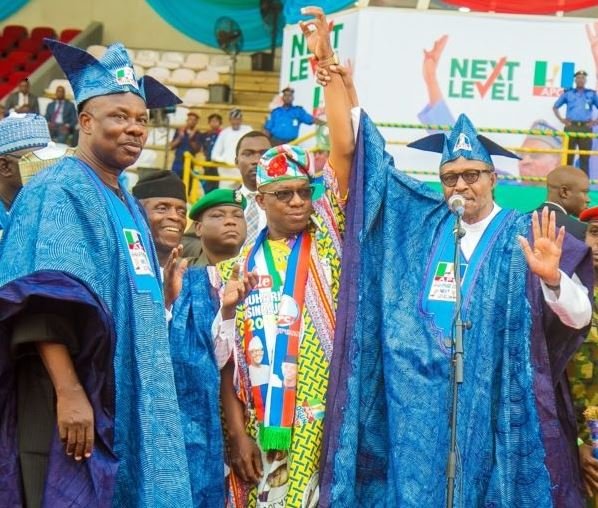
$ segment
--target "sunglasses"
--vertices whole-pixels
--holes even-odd
[[[479,178],[482,173],[492,173],[492,170],[467,170],[460,173],[445,173],[439,176],[440,179],[443,184],[448,187],[455,187],[460,176],[466,184],[473,184],[478,181]]]
[[[308,187],[303,187],[298,189],[292,190],[266,191],[258,191],[262,194],[274,195],[277,200],[285,203],[289,203],[293,198],[295,194],[303,201],[310,200],[314,194],[315,188],[312,184]]]

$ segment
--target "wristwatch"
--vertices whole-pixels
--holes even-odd
[[[318,66],[321,67],[327,67],[331,65],[339,65],[340,63],[338,55],[335,51],[330,57],[320,60],[318,60]]]

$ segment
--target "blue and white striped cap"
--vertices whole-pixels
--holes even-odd
[[[0,121],[0,155],[26,150],[33,150],[47,146],[51,139],[46,120],[44,117],[36,114],[24,114],[12,113],[11,115]]]

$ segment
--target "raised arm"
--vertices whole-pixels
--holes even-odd
[[[342,77],[339,73],[331,72],[329,82],[324,88],[325,107],[330,139],[330,152],[329,161],[336,175],[339,191],[343,195],[347,194],[352,161],[355,145],[351,119],[351,103]],[[329,25],[323,12],[319,7],[307,7],[302,10],[302,14],[314,16],[310,20],[301,23],[301,28],[306,40],[309,49],[318,61],[318,66],[329,67],[333,64],[332,58],[334,54],[330,41]]]

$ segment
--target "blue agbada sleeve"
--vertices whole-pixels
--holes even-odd
[[[110,314],[104,305],[83,282],[56,271],[39,271],[2,286],[0,290],[0,394],[0,405],[3,409],[0,424],[0,506],[22,506],[20,482],[21,483],[17,448],[16,369],[10,350],[11,324],[13,318],[33,305],[41,306],[48,312],[59,315],[68,305],[76,319],[72,324],[77,336],[83,338],[75,363],[78,376],[93,407],[96,431],[93,455],[85,461],[89,468],[74,460],[54,461],[55,466],[50,468],[46,479],[45,498],[46,506],[58,505],[65,499],[74,497],[90,506],[109,505],[113,490],[113,480],[118,467],[118,461],[111,451],[113,446],[113,417],[114,413],[113,370],[110,359],[114,343],[113,327]],[[66,456],[56,432],[52,444],[51,458]],[[63,481],[69,477],[68,485]]]
[[[327,401],[323,447],[320,507],[382,506],[441,506],[445,504],[450,390],[450,353],[432,317],[423,307],[425,283],[432,275],[431,254],[450,213],[441,195],[395,169],[392,159],[384,150],[384,140],[370,120],[362,115],[351,179],[336,330]],[[511,211],[486,247],[484,261],[468,268],[475,282],[463,305],[464,318],[474,323],[465,336],[464,383],[459,392],[457,505],[499,507],[524,506],[573,508],[582,504],[573,468],[558,467],[558,461],[569,464],[563,451],[568,445],[550,373],[567,357],[570,347],[547,354],[550,331],[541,323],[541,308],[528,294],[528,268],[516,238],[529,234],[529,217]],[[577,340],[569,334],[559,336],[564,341]]]
[[[185,273],[181,292],[174,305],[173,316],[170,326],[170,345],[186,449],[194,507],[205,508],[224,506],[224,452],[219,400],[220,376],[215,359],[211,327],[219,306],[218,296],[215,289],[211,286],[206,268],[189,268]]]
[[[0,298],[19,290],[23,302],[46,290],[44,298],[58,303],[65,301],[96,302],[101,305],[89,306],[90,323],[102,320],[110,331],[101,335],[101,343],[93,333],[79,336],[81,347],[101,356],[101,363],[92,369],[81,354],[72,359],[94,407],[98,446],[91,460],[76,462],[66,455],[58,437],[54,436],[48,467],[43,506],[67,506],[76,498],[80,506],[126,506],[183,507],[192,506],[186,457],[176,394],[162,297],[137,287],[131,276],[129,250],[122,241],[124,233],[108,206],[101,187],[89,175],[82,162],[69,156],[34,177],[22,190],[14,202],[10,222],[0,243]],[[150,236],[146,224],[136,207],[129,210],[144,237]],[[153,273],[159,273],[153,242],[145,244]],[[11,376],[14,368],[6,361],[0,371],[0,380]],[[97,390],[110,394],[112,403],[93,399]],[[6,332],[0,337],[4,345],[8,339]],[[3,322],[5,332],[11,324],[8,320]]]

